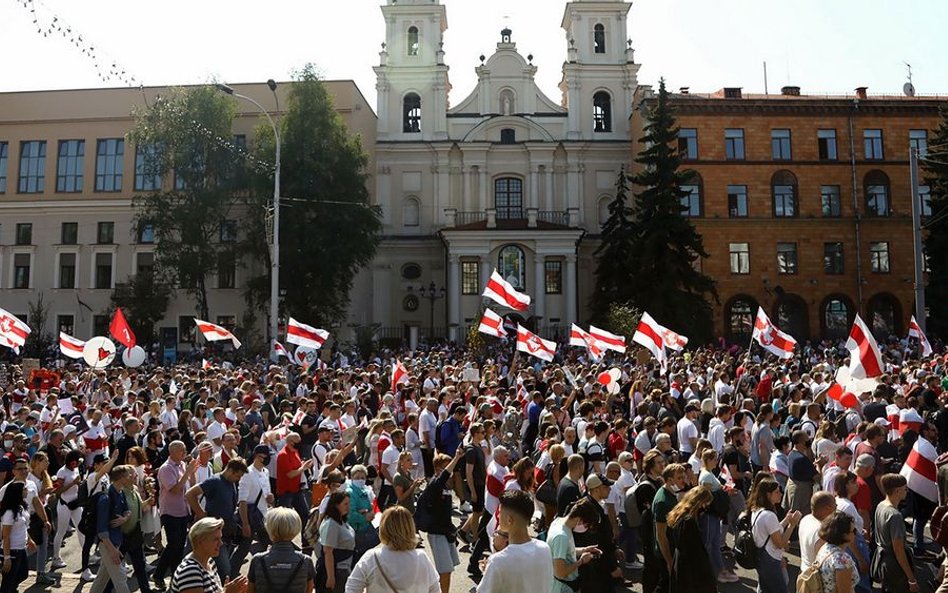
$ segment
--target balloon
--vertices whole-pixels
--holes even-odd
[[[139,346],[137,345],[130,349],[126,349],[122,354],[122,360],[125,366],[133,368],[137,367],[144,363],[146,356],[146,352]]]
[[[612,382],[613,382],[613,378],[609,372],[604,372],[598,375],[597,380],[600,384],[607,386]]]
[[[87,341],[83,350],[83,359],[92,369],[101,369],[107,367],[114,360],[116,352],[116,348],[113,342],[106,337],[96,336]]]
[[[620,381],[622,377],[622,373],[621,369],[615,368],[608,371],[609,374],[612,378],[614,383]]]
[[[294,353],[294,361],[299,365],[311,365],[316,362],[318,355],[318,350],[303,346],[298,346]]]
[[[851,370],[847,367],[841,367],[837,370],[835,378],[837,382],[841,385],[846,385],[850,382],[851,378]]]

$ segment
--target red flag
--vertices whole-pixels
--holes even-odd
[[[498,273],[497,270],[494,270],[484,291],[482,296],[487,297],[499,304],[518,311],[526,311],[531,303],[531,298],[527,295],[519,292]]]
[[[883,365],[881,355],[876,341],[860,316],[857,314],[847,342],[846,347],[850,354],[850,362],[849,366],[852,378],[857,379],[874,378],[883,375]]]
[[[399,384],[404,383],[408,384],[409,380],[408,373],[406,368],[402,362],[397,360],[392,370],[392,380],[391,389],[393,393],[397,391]]]
[[[121,309],[117,307],[109,328],[110,334],[120,343],[129,349],[133,348],[136,344],[136,338],[129,325]]]

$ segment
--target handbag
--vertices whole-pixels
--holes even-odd
[[[261,489],[253,504],[249,505],[247,513],[250,526],[252,532],[256,532],[264,528],[264,518],[262,513],[259,508],[259,503],[262,496],[262,489]],[[239,512],[234,515],[238,524],[242,522]]]
[[[556,494],[556,489],[551,478],[546,478],[537,489],[535,495],[536,499],[542,503],[555,506],[557,497]]]
[[[394,593],[399,593],[398,589],[394,587],[394,586],[383,569],[378,557],[380,554],[374,554],[373,557],[375,561],[377,568],[383,579],[386,583],[390,590]]]

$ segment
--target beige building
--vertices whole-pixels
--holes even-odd
[[[0,93],[0,306],[28,322],[29,304],[42,295],[50,310],[46,330],[55,335],[59,329],[81,339],[107,334],[109,304],[113,287],[153,262],[154,238],[146,231],[137,237],[133,229],[132,196],[153,189],[157,182],[168,188],[173,179],[150,179],[142,173],[136,146],[124,138],[134,124],[130,111],[151,102],[168,88],[112,89]],[[237,266],[220,272],[210,281],[209,302],[211,321],[230,327],[238,321],[246,307],[241,291],[252,270]],[[377,117],[352,81],[327,81],[338,111],[352,133],[361,135],[371,160]],[[184,349],[193,338],[194,302],[182,292],[171,303],[158,332]],[[255,106],[239,101],[239,113],[233,129],[235,143],[245,143],[260,120]],[[272,94],[265,84],[234,85],[235,90],[275,109]],[[288,82],[277,88],[284,106]],[[225,231],[219,240],[226,241],[237,238]],[[261,332],[265,332],[266,314],[260,316]]]

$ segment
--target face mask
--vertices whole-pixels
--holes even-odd
[[[13,447],[13,443],[14,444],[12,440],[4,440],[3,443],[5,449],[9,449]]]
[[[584,524],[583,523],[579,523],[573,528],[573,532],[576,533],[581,533],[579,534],[585,533],[588,531],[588,527]]]
[[[352,480],[352,484],[357,487],[362,488],[364,488],[366,484],[366,480],[364,479],[355,479],[357,480]]]
[[[677,493],[681,491],[681,487],[675,484],[671,484],[670,483],[669,488],[672,492]]]

